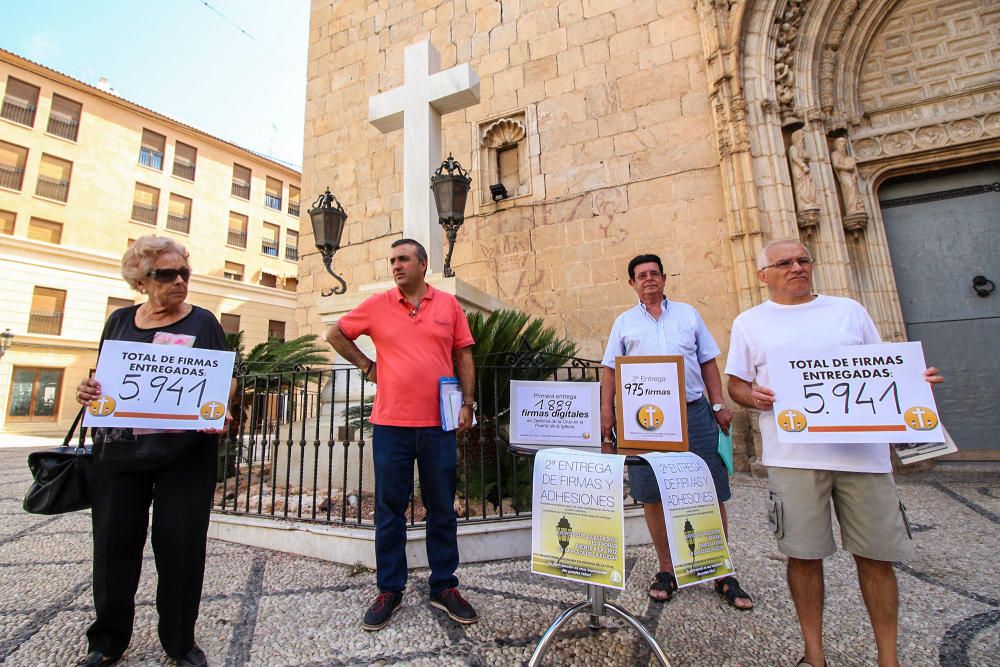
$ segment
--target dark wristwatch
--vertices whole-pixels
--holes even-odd
[[[467,401],[463,400],[462,407],[467,407],[465,406],[471,407],[474,412],[475,412],[477,408],[477,404],[475,400],[469,401]]]

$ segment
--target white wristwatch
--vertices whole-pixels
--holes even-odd
[[[718,412],[722,410],[725,406],[725,404],[723,403],[717,403],[711,405],[713,412]]]

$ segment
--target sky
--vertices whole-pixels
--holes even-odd
[[[95,86],[103,75],[121,97],[226,140],[301,169],[305,103],[309,0],[3,0],[0,24],[0,47]]]

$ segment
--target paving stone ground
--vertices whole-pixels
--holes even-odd
[[[526,558],[465,565],[459,571],[463,591],[482,616],[478,624],[459,628],[428,604],[426,596],[427,570],[413,570],[403,605],[387,629],[370,635],[359,628],[364,608],[376,591],[374,573],[317,560],[211,540],[197,638],[213,665],[241,666],[402,665],[521,665],[528,659],[540,635],[561,610],[582,597],[582,587],[530,574]],[[946,464],[920,477],[900,477],[900,492],[915,528],[916,558],[897,567],[901,599],[900,629],[901,665],[996,666],[1000,652],[1000,539],[1000,465]],[[631,548],[628,554],[628,585],[616,602],[639,616],[663,646],[673,666],[793,666],[801,652],[796,620],[784,579],[785,562],[767,532],[763,508],[767,488],[763,480],[737,475],[729,507],[733,554],[741,582],[756,598],[757,608],[747,614],[725,606],[707,585],[685,589],[667,606],[648,601],[645,591],[656,569],[652,546]],[[68,665],[85,652],[84,632],[93,615],[90,579],[91,526],[88,513],[44,517],[25,514],[19,505],[29,480],[24,449],[0,449],[0,664],[13,666]],[[826,562],[826,637],[830,667],[875,665],[873,641],[850,556],[841,552]],[[560,635],[547,656],[546,665],[655,665],[633,629],[607,618],[608,629],[595,633],[585,627],[585,616],[578,616]],[[122,664],[129,666],[167,664],[156,638],[155,571],[148,548],[132,643]]]

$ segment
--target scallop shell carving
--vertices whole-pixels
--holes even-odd
[[[488,148],[495,149],[516,143],[522,139],[526,133],[524,126],[521,122],[508,118],[503,118],[493,123],[489,126],[484,134],[482,141],[483,145]]]

